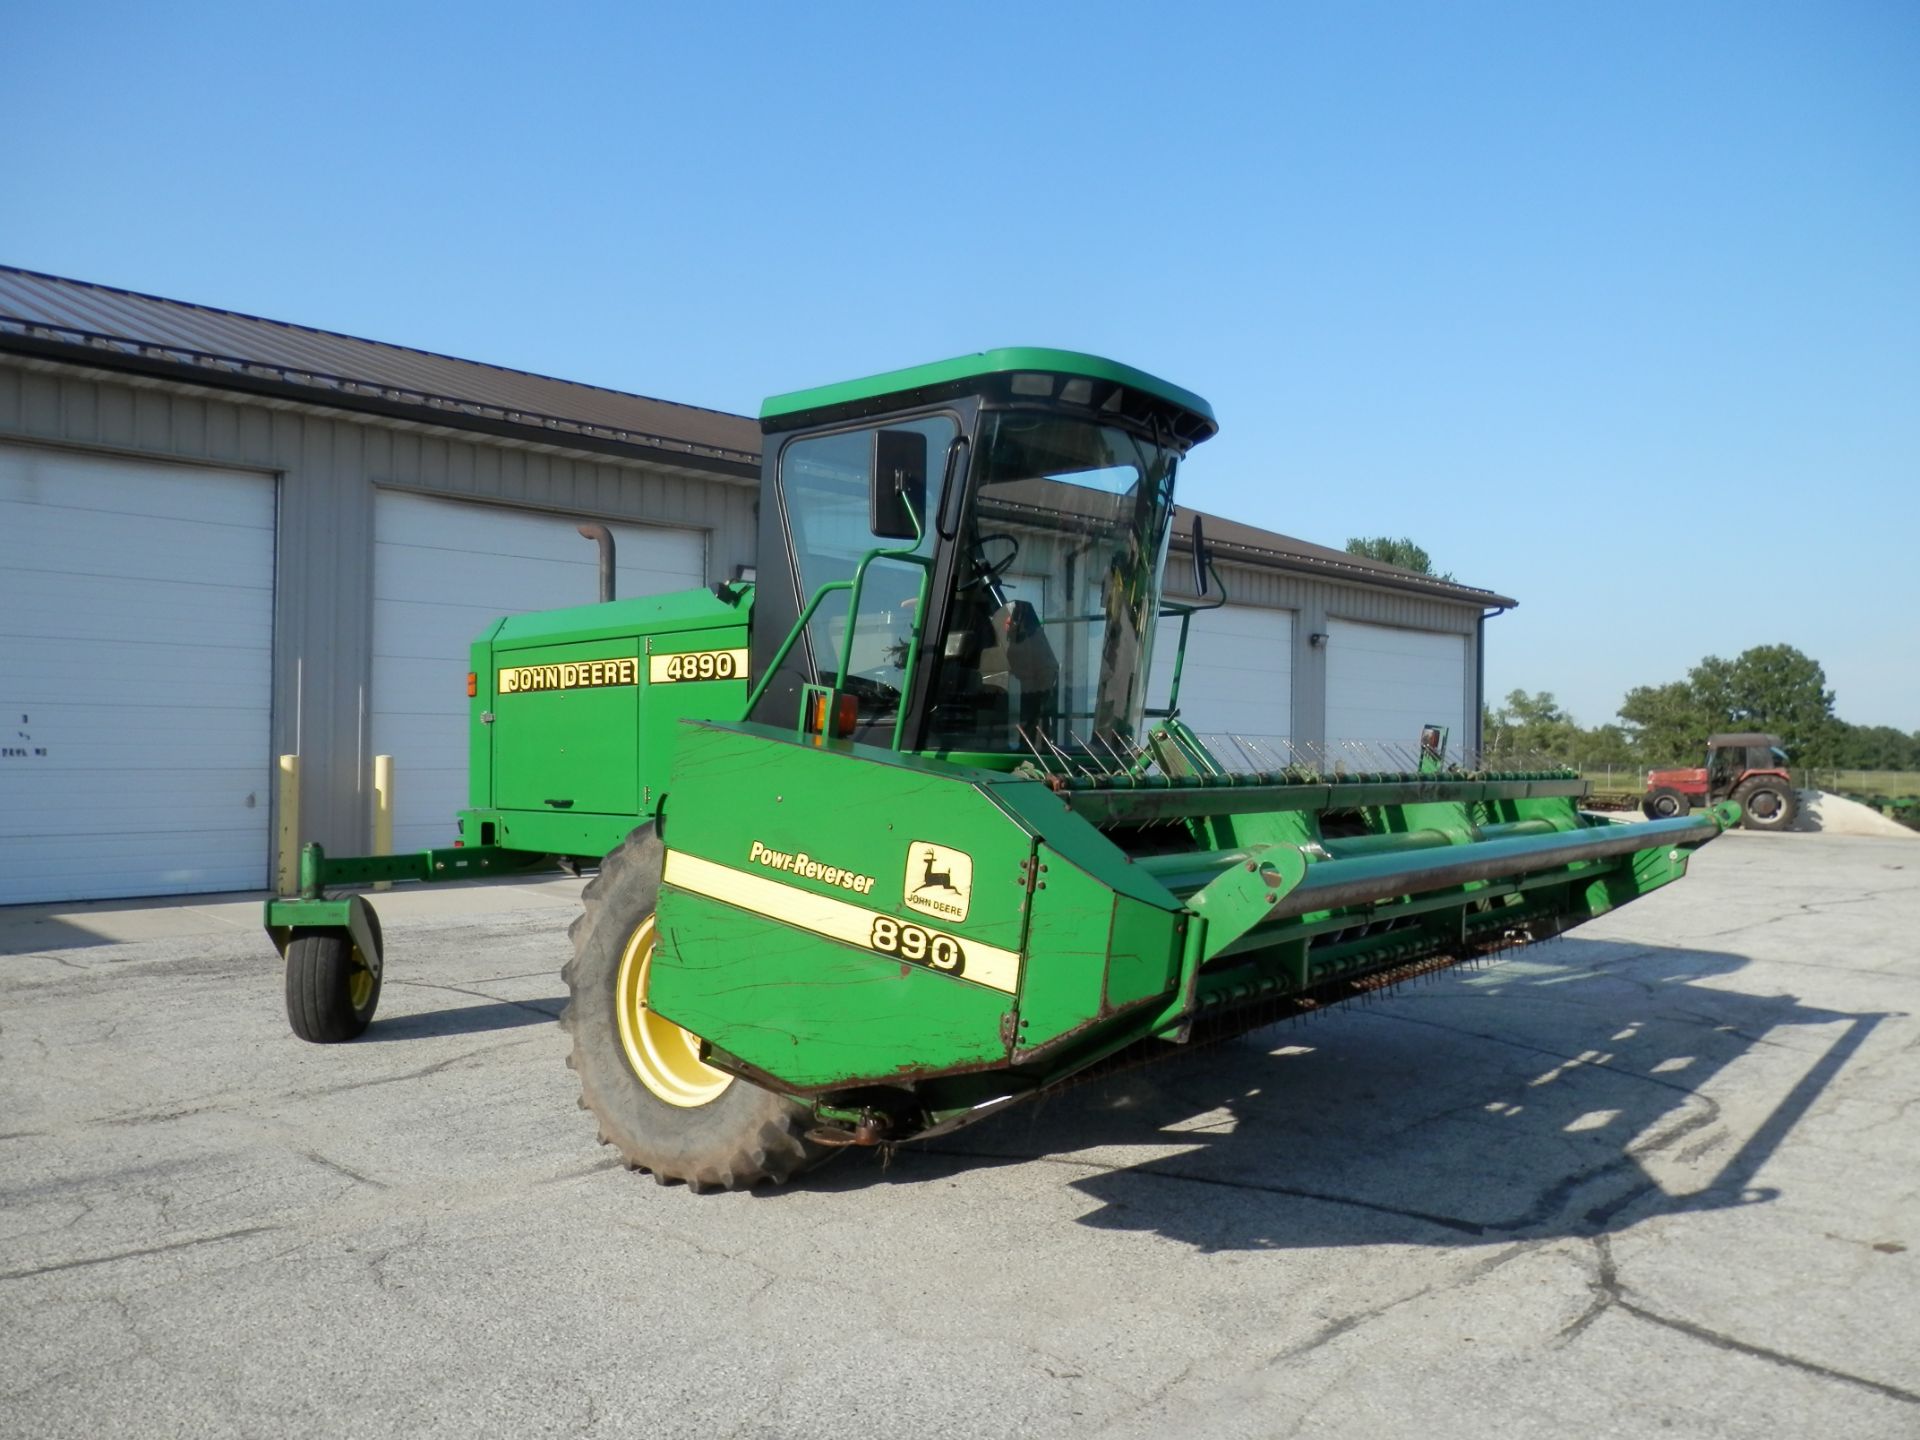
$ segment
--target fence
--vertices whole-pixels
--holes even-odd
[[[1822,790],[1834,793],[1886,797],[1920,796],[1920,771],[1842,769],[1818,767],[1790,767],[1790,773],[1797,788]],[[1597,791],[1644,791],[1647,766],[1626,764],[1601,764],[1577,760],[1565,762],[1577,769]]]

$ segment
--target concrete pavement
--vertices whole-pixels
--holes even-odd
[[[361,1043],[322,1049],[290,1037],[256,899],[0,910],[0,1433],[24,1435],[1163,1436],[1915,1435],[1920,1427],[1920,853],[1901,840],[1731,834],[1699,855],[1689,880],[1567,938],[1324,1016],[1081,1087],[922,1149],[852,1154],[786,1191],[698,1197],[615,1168],[577,1108],[555,1015],[574,880],[393,893],[379,901],[392,955],[380,1020]]]

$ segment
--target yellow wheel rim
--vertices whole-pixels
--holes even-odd
[[[350,946],[349,1001],[355,1012],[365,1011],[374,1001],[376,977],[356,942]]]
[[[712,1102],[732,1083],[733,1077],[705,1063],[700,1056],[701,1039],[649,1009],[646,999],[655,943],[655,920],[650,914],[634,931],[623,952],[616,983],[616,1007],[621,1040],[630,1067],[648,1090],[662,1101],[683,1108],[694,1108]]]

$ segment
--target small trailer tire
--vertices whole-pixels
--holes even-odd
[[[650,824],[639,827],[603,860],[599,873],[583,890],[583,912],[570,929],[575,953],[562,972],[571,996],[560,1020],[574,1044],[568,1062],[580,1078],[582,1107],[595,1114],[601,1142],[617,1148],[629,1168],[650,1171],[661,1184],[683,1182],[700,1191],[742,1189],[763,1181],[783,1182],[834,1153],[808,1137],[812,1114],[801,1103],[704,1064],[698,1038],[647,1009],[645,1000],[655,940],[654,916],[665,850]]]
[[[365,1031],[377,1008],[381,989],[381,971],[367,964],[345,927],[295,927],[285,950],[285,996],[289,1025],[296,1036],[311,1043],[332,1044],[353,1040]],[[377,916],[367,911],[376,946],[383,944]]]

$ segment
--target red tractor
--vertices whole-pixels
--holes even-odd
[[[1787,767],[1787,757],[1777,736],[1755,733],[1710,735],[1706,765],[1698,768],[1651,770],[1647,776],[1643,812],[1652,819],[1686,815],[1691,810],[1730,797],[1741,805],[1744,828],[1772,831],[1791,828],[1800,804]]]

